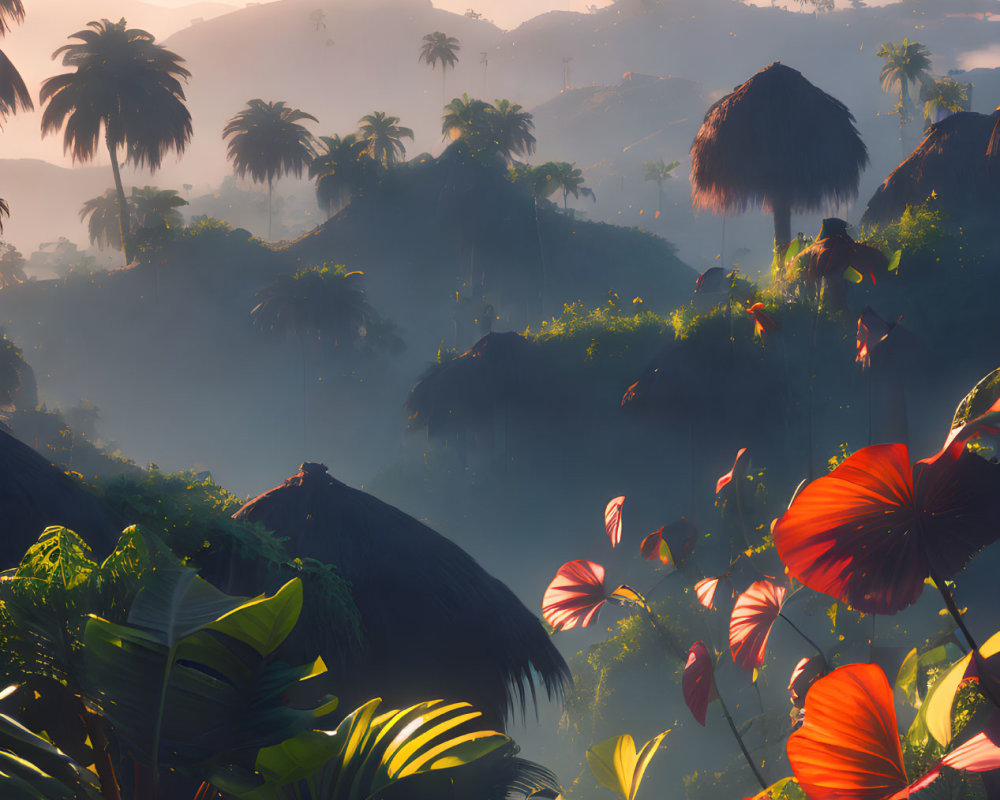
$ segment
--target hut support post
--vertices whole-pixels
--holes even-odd
[[[775,241],[774,239],[775,261],[783,268],[785,255],[791,240],[791,205],[785,200],[774,200],[773,205],[774,229]]]

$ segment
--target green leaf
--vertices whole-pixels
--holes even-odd
[[[297,623],[303,604],[302,580],[295,578],[288,582],[270,598],[256,598],[239,606],[206,626],[208,630],[213,630],[230,636],[252,647],[262,656],[270,655],[289,635]]]
[[[951,428],[953,430],[984,414],[1000,396],[1000,367],[981,379],[958,405],[954,414]]]
[[[0,714],[0,796],[6,799],[23,797],[35,800],[101,800],[94,774],[82,767],[47,741],[8,716]]]
[[[902,253],[902,249],[897,249],[893,254],[889,260],[887,267],[887,271],[892,272],[896,271],[899,265]]]
[[[620,795],[627,800],[633,800],[638,790],[645,771],[653,756],[669,730],[661,733],[646,743],[637,755],[634,741],[629,733],[607,739],[592,746],[586,753],[587,763],[598,782]]]
[[[940,745],[947,747],[950,743],[953,735],[952,710],[957,693],[963,681],[963,676],[972,658],[971,652],[957,661],[930,689],[922,706],[920,716],[924,717],[927,730]],[[1000,653],[1000,631],[980,646],[979,651],[984,659]]]
[[[856,284],[860,284],[863,280],[863,276],[859,271],[852,267],[847,267],[844,272],[843,277],[847,280]]]

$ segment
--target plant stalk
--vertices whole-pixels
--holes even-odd
[[[719,693],[716,686],[716,696],[718,697],[720,705],[726,720],[733,734],[739,745],[744,757],[754,774],[763,790],[767,790],[767,785],[759,770],[746,747],[722,696]]]
[[[779,612],[778,616],[780,617],[794,629],[810,646],[814,648],[821,657],[825,657],[821,648],[796,625],[787,617],[783,613]]]
[[[687,653],[681,648],[676,639],[667,628],[665,628],[656,615],[644,602],[641,606],[645,613],[646,617],[661,643],[667,651],[670,656],[676,659],[682,664],[685,660]]]
[[[106,800],[121,800],[121,793],[109,752],[109,746],[100,717],[84,709],[82,715],[92,746],[95,761],[94,766],[100,782],[102,797]]]

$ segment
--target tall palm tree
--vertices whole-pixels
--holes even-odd
[[[367,144],[352,133],[342,137],[338,135],[320,137],[321,149],[309,165],[309,177],[316,180],[317,203],[329,216],[333,216],[347,205],[352,198],[362,193],[374,176],[376,163],[367,153]]]
[[[818,210],[827,201],[856,197],[862,169],[868,162],[867,150],[854,124],[854,118],[845,105],[812,84],[798,71],[776,62],[753,76],[709,108],[692,147],[691,183],[693,204],[720,213],[736,212],[760,206],[774,214],[775,251],[782,261],[791,239],[791,210]],[[787,115],[789,107],[797,110],[792,116]]]
[[[421,49],[418,60],[427,63],[432,69],[440,62],[442,70],[442,103],[445,103],[445,80],[447,67],[453,67],[458,61],[457,53],[461,48],[458,38],[448,36],[441,32],[437,31],[423,36]]]
[[[31,96],[20,74],[4,53],[0,50],[0,122],[18,110],[31,110],[33,106]],[[19,23],[23,20],[25,12],[21,0],[0,0],[0,37],[4,36],[14,24]],[[0,232],[2,232],[2,220],[9,217],[9,205],[0,198]]]
[[[359,122],[360,139],[366,143],[366,154],[387,168],[391,167],[405,156],[405,147],[402,142],[403,138],[414,139],[413,130],[398,125],[400,118],[388,115],[384,112],[376,111],[363,117]]]
[[[532,133],[534,126],[532,114],[523,110],[522,106],[505,99],[499,99],[487,109],[493,128],[492,136],[499,155],[509,163],[513,155],[528,156],[535,152],[536,139]]]
[[[178,228],[183,225],[183,219],[177,208],[189,204],[174,190],[162,190],[149,185],[141,189],[133,187],[127,203],[130,218],[129,225],[132,230]],[[120,212],[115,189],[109,189],[102,195],[85,201],[80,212],[80,221],[88,219],[88,232],[90,243],[102,249],[120,247]]]
[[[460,98],[455,98],[446,105],[442,119],[442,137],[454,141],[462,138],[474,155],[497,154],[497,147],[495,137],[494,108],[483,100],[471,98],[466,93]]]
[[[900,137],[903,142],[904,126],[910,122],[913,105],[909,90],[911,84],[922,84],[930,80],[930,51],[925,45],[904,39],[902,43],[887,42],[881,46],[877,53],[884,61],[880,74],[881,87],[885,92],[899,91],[899,99],[896,110],[900,120]],[[905,153],[906,147],[904,142],[903,147]]]
[[[313,135],[299,122],[306,119],[318,122],[315,117],[303,111],[289,107],[283,101],[267,102],[260,99],[251,99],[243,110],[229,120],[223,131],[223,138],[228,140],[227,156],[239,177],[249,176],[256,183],[266,182],[268,186],[268,240],[272,234],[272,196],[274,180],[289,172],[298,177],[309,166],[315,155]]]
[[[577,198],[581,196],[590,197],[596,202],[596,196],[592,190],[583,186],[584,178],[580,169],[573,164],[565,162],[549,162],[536,168],[536,178],[535,185],[540,189],[539,193],[544,197],[548,197],[561,190],[563,197],[563,208],[567,210],[568,196],[571,195]]]
[[[73,160],[88,161],[95,157],[102,131],[110,159],[119,204],[122,247],[127,263],[133,255],[126,198],[119,167],[119,152],[124,149],[125,161],[155,171],[169,149],[181,154],[190,139],[192,128],[181,80],[190,77],[181,57],[155,42],[155,38],[145,30],[127,28],[124,18],[115,24],[105,18],[68,37],[80,40],[55,50],[53,59],[62,54],[62,64],[76,71],[50,77],[41,86],[40,101],[47,104],[42,116],[42,136],[64,127],[64,150],[71,152]]]
[[[663,198],[662,186],[665,181],[673,177],[672,170],[679,165],[680,161],[673,161],[668,164],[661,159],[644,162],[645,176],[645,181],[653,181],[657,182],[658,196],[657,217],[662,211],[662,196]]]
[[[927,124],[937,123],[950,114],[970,110],[969,84],[960,82],[952,78],[943,78],[925,84],[921,93],[921,97],[924,101],[924,116]]]

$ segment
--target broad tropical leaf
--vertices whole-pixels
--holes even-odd
[[[620,543],[622,534],[622,505],[624,501],[624,496],[620,496],[613,499],[607,504],[604,515],[605,525],[606,531],[613,547]]]
[[[984,772],[1000,768],[1000,715],[995,713],[986,728],[946,755],[922,778],[909,785],[904,769],[891,688],[882,669],[872,664],[852,664],[841,668],[816,681],[807,694],[803,726],[789,737],[787,754],[795,776],[811,800],[901,800],[928,786],[938,777],[942,766],[973,772]]]
[[[882,670],[873,664],[852,664],[838,669],[814,683],[806,696],[804,722],[801,728],[790,735],[787,746],[788,758],[796,778],[811,800],[885,800],[907,786],[891,688]]]
[[[715,491],[717,495],[733,480],[735,472],[741,458],[746,452],[748,448],[741,448],[737,453],[733,466],[729,471],[718,478]]]
[[[907,446],[900,444],[873,445],[856,452],[830,473],[805,486],[773,528],[774,543],[791,576],[813,589],[830,595],[866,613],[893,614],[917,600],[932,567],[941,579],[955,574],[973,554],[1000,536],[996,521],[1000,513],[1000,468],[967,451],[957,439],[937,456],[911,467]]]
[[[75,762],[45,739],[37,735],[10,717],[0,714],[0,796],[14,800],[101,800],[102,796],[94,774]]]
[[[586,753],[586,760],[596,779],[604,786],[621,795],[626,800],[634,800],[646,768],[665,737],[669,733],[668,729],[647,742],[637,755],[633,738],[628,734],[610,738],[592,746]]]
[[[787,590],[768,581],[757,581],[738,597],[732,610],[729,633],[729,643],[734,661],[745,669],[751,670],[760,667],[764,662],[769,633],[781,610]]]
[[[563,565],[547,588],[543,598],[543,618],[556,630],[567,630],[579,625],[584,628],[595,619],[601,607],[611,598],[624,603],[645,604],[640,594],[626,584],[609,593],[604,585],[605,569],[597,563],[584,560],[574,560]]]
[[[707,708],[710,702],[718,697],[714,681],[714,666],[712,656],[704,643],[699,641],[690,648],[682,677],[682,690],[685,702],[696,720],[700,725],[705,726]]]
[[[126,626],[95,617],[86,626],[82,680],[88,702],[102,712],[139,762],[157,767],[161,764],[176,766],[205,761],[222,753],[268,746],[315,726],[315,717],[329,712],[337,704],[333,701],[312,709],[299,710],[287,704],[287,689],[326,670],[321,661],[295,669],[279,662],[269,664],[262,655],[273,651],[278,635],[290,631],[289,616],[298,617],[302,590],[287,585],[272,597],[248,601],[223,594],[183,568],[154,569],[134,604]],[[116,681],[106,681],[109,674],[116,675]]]
[[[970,653],[958,660],[930,689],[921,708],[928,731],[939,744],[946,747],[950,744],[953,732],[953,721],[952,714],[953,706],[961,685],[968,680],[979,680],[983,678],[980,666]],[[986,661],[982,664],[990,671],[994,671],[996,662],[1000,660],[1000,631],[980,645],[979,654]]]
[[[721,577],[714,578],[706,578],[699,581],[695,584],[695,590],[698,601],[701,605],[710,610],[715,610],[714,599]]]
[[[244,800],[275,800],[286,797],[309,797],[321,800],[365,800],[380,793],[393,783],[413,775],[460,766],[476,760],[510,743],[509,737],[495,731],[478,730],[468,724],[482,715],[467,704],[432,700],[401,710],[390,710],[377,715],[382,700],[375,698],[353,712],[342,721],[335,732],[307,731],[273,746],[260,749],[255,767],[264,781],[259,787],[240,791],[237,787],[219,786]],[[298,794],[302,783],[308,787],[308,794]]]

